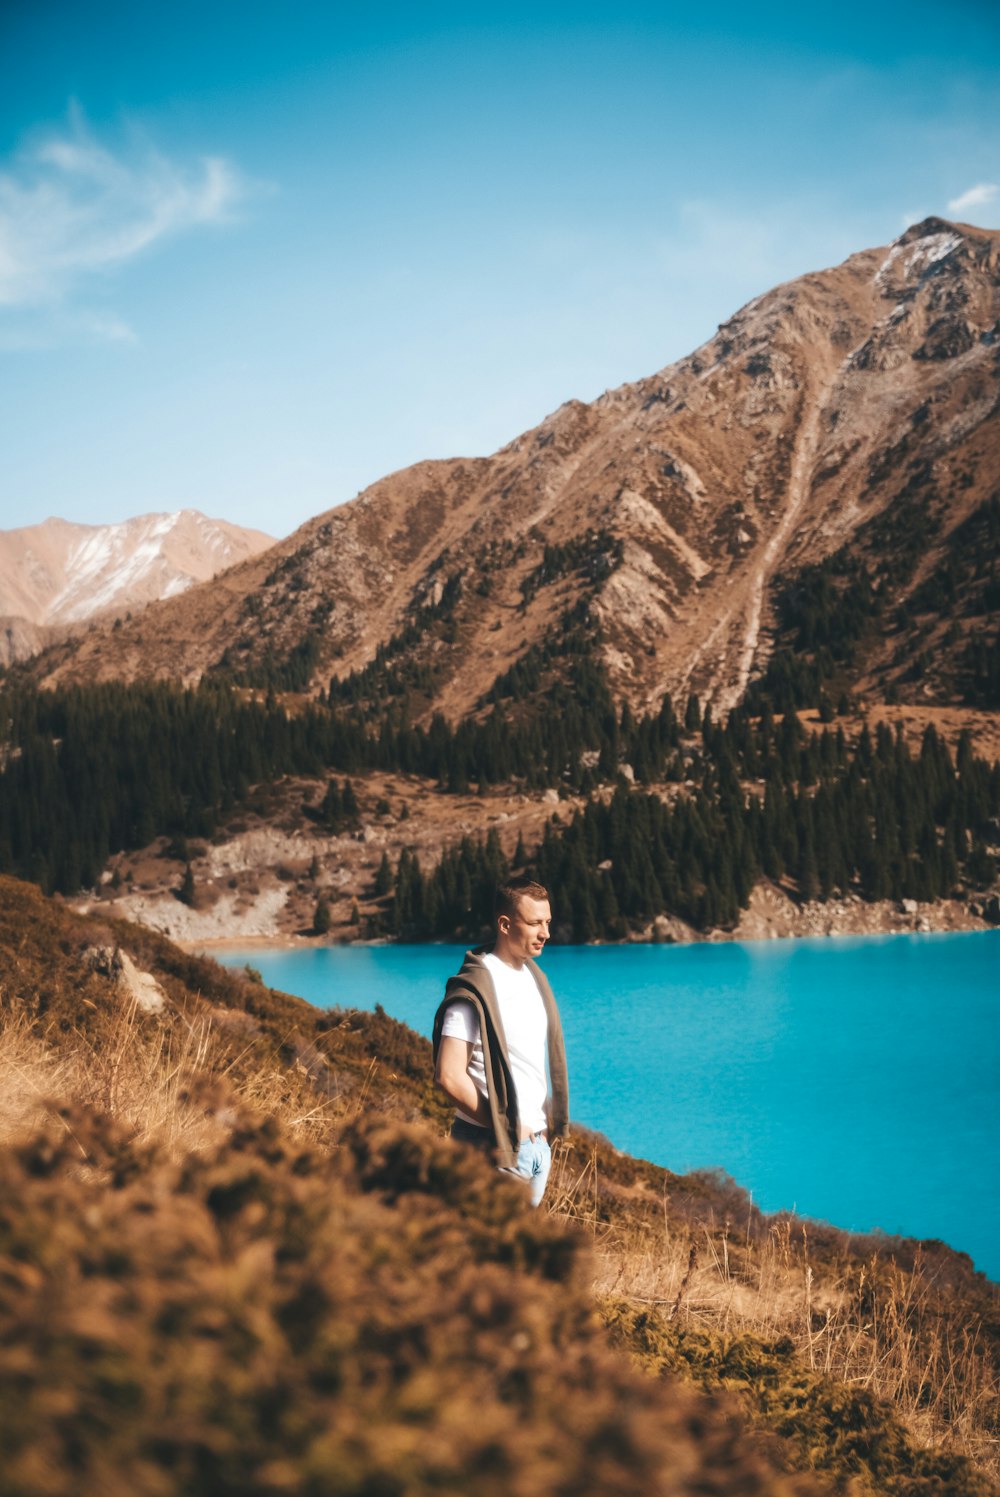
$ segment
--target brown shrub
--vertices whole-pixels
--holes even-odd
[[[135,1144],[124,1129],[99,1113],[75,1112],[65,1127],[0,1153],[0,1456],[5,1490],[26,1497],[145,1497],[255,1494],[468,1493],[502,1494],[805,1493],[813,1488],[781,1476],[744,1440],[726,1409],[634,1374],[607,1347],[584,1288],[579,1236],[527,1208],[515,1186],[420,1127],[357,1126],[334,1155],[305,1150],[275,1124],[243,1120],[223,1146],[177,1159]]]

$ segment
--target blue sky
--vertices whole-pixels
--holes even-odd
[[[367,17],[337,4],[130,4],[35,1],[0,7],[0,349],[3,394],[0,528],[30,524],[54,514],[94,524],[187,505],[280,535],[391,471],[421,458],[488,453],[562,403],[653,372],[698,345],[738,306],[767,287],[893,237],[930,212],[1000,227],[1000,7],[995,0],[869,5],[846,0],[830,15],[807,15],[801,4],[619,5],[387,6]]]

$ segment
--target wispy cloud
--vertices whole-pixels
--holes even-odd
[[[229,160],[209,155],[191,163],[175,162],[137,134],[113,147],[99,141],[78,110],[73,109],[64,130],[44,136],[17,153],[0,172],[0,309],[45,311],[74,302],[90,283],[114,273],[157,244],[186,231],[231,221],[250,186]],[[134,334],[116,314],[82,312],[76,323],[103,341],[132,341]]]
[[[1000,184],[983,182],[975,185],[948,202],[948,210],[953,213],[962,213],[968,210],[986,205],[994,201],[1000,191]]]

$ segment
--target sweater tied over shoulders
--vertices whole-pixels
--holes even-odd
[[[435,1015],[432,1043],[435,1067],[439,1055],[444,1017],[447,1008],[457,1000],[471,1003],[479,1021],[489,1107],[496,1146],[496,1163],[502,1167],[513,1167],[516,1162],[520,1139],[520,1120],[505,1036],[494,983],[483,957],[488,948],[480,947],[467,952],[459,972],[447,980],[444,998]],[[562,1026],[552,989],[542,969],[529,958],[526,963],[540,992],[547,1017],[547,1041],[550,1090],[548,1109],[550,1139],[568,1132],[568,1079]]]

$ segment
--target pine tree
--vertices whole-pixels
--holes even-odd
[[[801,898],[805,901],[814,901],[820,890],[816,853],[810,830],[800,841],[797,881]]]
[[[382,858],[375,876],[374,887],[374,893],[377,899],[391,892],[393,881],[392,870],[387,851],[383,853]]]
[[[320,809],[321,818],[326,825],[331,828],[339,827],[342,821],[344,813],[343,802],[340,789],[335,779],[331,778],[328,784]]]
[[[977,889],[985,889],[991,885],[996,875],[997,867],[995,858],[991,856],[983,842],[976,840],[966,863],[966,876],[970,884]]]
[[[585,945],[595,940],[599,932],[592,894],[589,885],[584,885],[571,901],[574,921],[574,935],[577,942]]]
[[[690,736],[696,734],[700,729],[702,722],[701,706],[698,697],[693,691],[689,696],[685,713],[684,726],[686,734]]]
[[[612,882],[609,878],[604,878],[601,883],[597,904],[597,919],[600,935],[606,939],[615,940],[624,934],[624,924],[621,919],[620,911]]]

